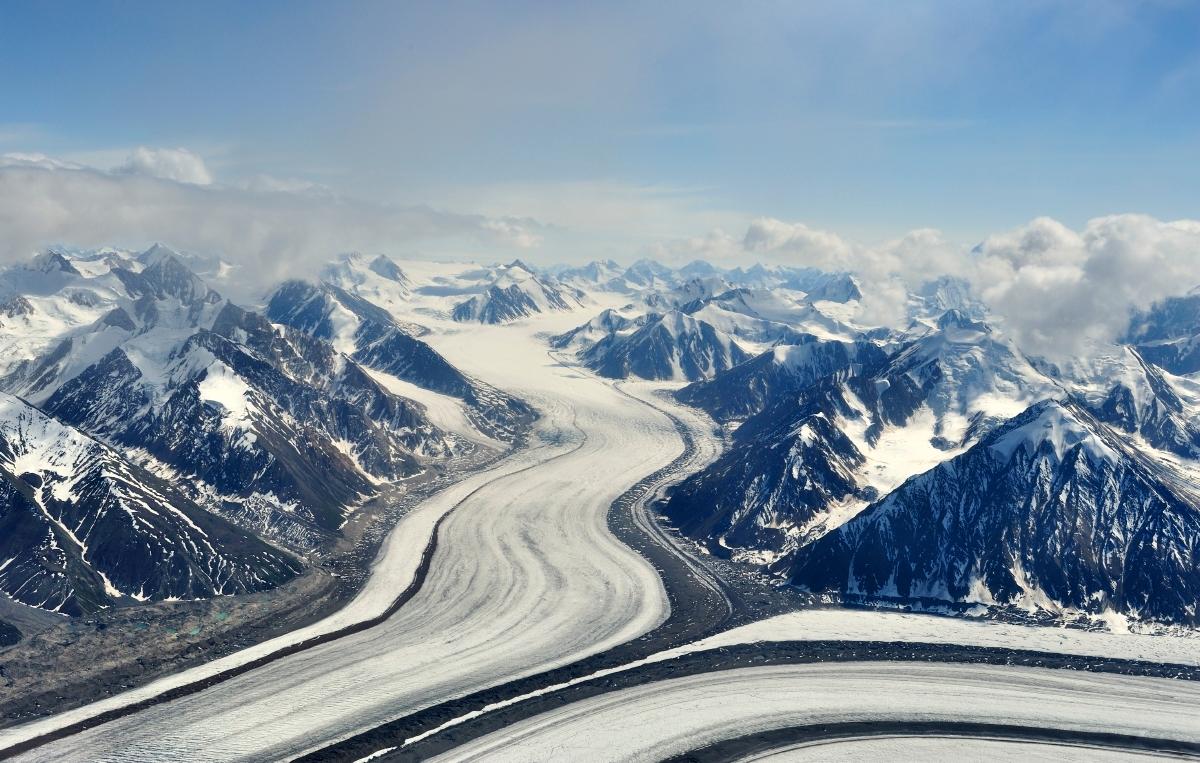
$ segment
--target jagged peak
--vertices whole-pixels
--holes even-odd
[[[1091,460],[1114,464],[1120,459],[1120,454],[1110,446],[1096,430],[1100,425],[1094,423],[1093,419],[1070,402],[1053,398],[1037,402],[989,435],[983,444],[1006,460],[1011,460],[1017,451],[1022,448],[1030,455],[1038,453],[1047,445],[1059,460],[1078,445]]]
[[[164,262],[174,262],[181,266],[186,267],[183,263],[181,254],[176,250],[161,243],[156,242],[147,249],[138,255],[136,259],[142,263],[147,267],[151,267]]]
[[[380,276],[389,280],[399,283],[404,284],[408,282],[407,276],[397,263],[384,254],[380,254],[370,261],[368,267],[371,271]]]
[[[157,243],[138,258],[146,265],[139,275],[142,281],[154,287],[160,296],[167,295],[177,297],[182,303],[207,302],[217,302],[221,297],[214,291],[182,261],[177,252]]]
[[[80,273],[63,251],[57,248],[50,248],[36,255],[30,264],[30,269],[45,273],[61,272],[71,275],[79,276]]]
[[[955,328],[984,333],[991,333],[992,329],[987,323],[973,319],[961,310],[956,308],[951,308],[942,313],[939,317],[936,324],[939,329]]]

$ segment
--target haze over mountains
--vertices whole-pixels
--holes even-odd
[[[906,294],[904,321],[880,326],[868,320],[866,284],[848,273],[778,266],[727,269],[700,262],[674,269],[649,260],[541,269],[520,262],[491,266],[397,262],[385,256],[346,255],[331,261],[318,279],[278,283],[259,305],[239,306],[226,299],[192,268],[219,280],[222,263],[156,246],[143,252],[50,250],[1,272],[0,462],[5,504],[0,590],[20,603],[75,615],[109,605],[263,590],[289,579],[322,555],[353,511],[382,487],[442,471],[464,455],[498,451],[517,442],[537,413],[528,404],[460,371],[424,341],[421,317],[468,331],[560,313],[579,317],[577,328],[546,338],[548,350],[605,378],[656,381],[724,426],[729,445],[716,461],[673,488],[661,508],[668,521],[706,552],[761,567],[777,580],[831,600],[975,610],[980,607],[1193,625],[1200,570],[1195,552],[1200,470],[1200,392],[1189,350],[1200,332],[1194,295],[1171,299],[1134,315],[1120,345],[1101,346],[1074,362],[1050,361],[1018,346],[967,281],[950,276],[930,279]]]

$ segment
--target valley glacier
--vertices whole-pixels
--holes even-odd
[[[1088,367],[1060,370],[1016,347],[964,288],[913,293],[906,327],[869,326],[859,316],[860,285],[851,276],[803,269],[672,269],[653,263],[550,269],[340,257],[315,282],[285,282],[259,306],[237,307],[187,267],[187,256],[159,246],[146,253],[54,251],[8,274],[9,310],[0,338],[11,349],[0,432],[10,502],[77,545],[70,577],[37,576],[19,547],[0,570],[9,597],[48,610],[74,599],[97,612],[150,600],[143,563],[94,557],[73,485],[93,478],[118,506],[178,520],[158,537],[211,553],[214,587],[180,589],[172,577],[154,586],[159,601],[237,593],[231,586],[270,587],[302,574],[373,493],[435,474],[457,459],[490,454],[488,462],[417,502],[386,534],[363,582],[349,601],[318,621],[78,707],[0,728],[0,750],[27,760],[293,759],[307,755],[421,757],[434,748],[449,759],[537,759],[565,749],[578,759],[659,759],[753,735],[832,721],[990,723],[1086,735],[1104,728],[1146,733],[1169,744],[1200,744],[1187,710],[1192,682],[1168,677],[1200,667],[1195,605],[1200,388],[1187,376],[1154,364],[1143,343],[1107,348]],[[863,650],[876,642],[944,649],[944,662],[856,661],[841,665],[730,666],[671,679],[670,666],[722,650],[809,643]],[[1049,656],[1080,669],[1096,658],[1116,666],[1076,675],[1060,668],[970,664],[1005,649]],[[728,612],[714,623],[673,590],[681,578]],[[912,685],[930,686],[919,707],[887,712]],[[651,540],[665,557],[631,549],[629,531]],[[137,395],[113,397],[104,380],[123,379]],[[1082,695],[1102,696],[1106,715],[1089,716]],[[614,748],[604,729],[634,729]],[[593,693],[613,676],[634,685]],[[633,517],[635,530],[615,530],[614,517]],[[39,604],[22,579],[52,594]],[[53,448],[28,437],[32,420]],[[1030,691],[1045,702],[1021,708]]]

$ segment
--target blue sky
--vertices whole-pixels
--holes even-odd
[[[928,226],[966,243],[1046,214],[1076,228],[1099,215],[1139,211],[1163,219],[1194,217],[1200,204],[1200,4],[1181,2],[1029,2],[667,3],[543,3],[8,3],[0,7],[0,153],[38,153],[103,169],[117,167],[137,147],[186,148],[200,157],[219,186],[243,184],[258,176],[315,183],[357,200],[535,220],[555,258],[608,254],[625,260],[657,241],[699,236],[717,227],[739,235],[752,217],[778,217],[873,243]]]

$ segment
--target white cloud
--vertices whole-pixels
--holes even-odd
[[[215,185],[204,186],[116,171],[108,172],[58,163],[45,157],[0,158],[0,262],[20,261],[47,244],[62,243],[87,247],[109,245],[140,247],[159,240],[181,249],[218,256],[241,266],[249,282],[264,286],[282,278],[310,275],[334,253],[347,250],[404,252],[413,248],[451,244],[489,248],[489,256],[506,257],[503,251],[536,245],[539,223],[528,219],[501,219],[437,210],[422,206],[391,206],[324,194],[254,191]]]
[[[656,243],[647,248],[646,256],[669,265],[679,266],[698,259],[707,261],[714,264],[734,266],[742,264],[744,253],[740,240],[717,227],[706,235],[685,238],[673,239]]]
[[[597,181],[593,182],[557,182],[489,185],[439,189],[417,189],[424,194],[431,194],[450,207],[477,210],[495,219],[504,220],[533,218],[545,224],[539,234],[545,238],[544,252],[558,261],[582,261],[603,256],[625,261],[640,256],[669,256],[663,250],[666,245],[651,242],[669,242],[682,231],[707,230],[720,227],[730,230],[743,226],[747,216],[711,208],[701,189]],[[672,245],[682,253],[687,248],[677,242]],[[712,256],[713,252],[702,252],[689,257]]]
[[[829,271],[850,271],[863,282],[862,320],[882,325],[896,325],[904,319],[908,290],[933,275],[959,272],[964,260],[960,249],[947,242],[938,230],[920,229],[878,246],[869,246],[847,240],[835,233],[810,227],[802,223],[790,223],[771,218],[758,218],[750,223],[743,241],[744,249],[784,264],[814,267]]]
[[[783,255],[812,266],[828,270],[844,269],[850,266],[855,254],[853,247],[838,235],[827,231],[811,228],[802,223],[788,223],[772,218],[758,218],[750,223],[743,240],[744,248],[749,251],[767,253],[777,257]]]
[[[134,149],[129,155],[123,165],[115,170],[120,173],[139,175],[198,185],[208,185],[213,182],[213,178],[202,158],[196,154],[184,148],[171,149],[163,148],[151,148],[142,146]]]
[[[972,276],[982,297],[1004,320],[1006,328],[1026,350],[1059,360],[1085,351],[1090,342],[1113,342],[1125,331],[1132,310],[1143,309],[1164,298],[1185,293],[1200,283],[1200,271],[1197,267],[1200,250],[1200,222],[1187,220],[1166,222],[1143,215],[1126,214],[1092,219],[1079,233],[1043,217],[1013,231],[986,239],[978,248]]]
[[[990,236],[971,251],[948,240],[937,230],[919,229],[881,245],[867,246],[803,224],[760,218],[751,222],[742,243],[746,251],[777,262],[853,272],[864,283],[864,321],[896,326],[903,318],[907,291],[941,274],[968,278],[1008,333],[1028,352],[1060,360],[1087,352],[1091,347],[1117,340],[1127,327],[1130,313],[1169,296],[1185,293],[1200,283],[1200,221],[1163,222],[1144,215],[1118,215],[1093,219],[1077,232],[1050,218],[1038,218],[1014,230]]]
[[[237,184],[239,188],[249,191],[273,193],[277,192],[298,193],[333,196],[333,190],[328,186],[308,180],[295,178],[281,178],[265,174],[257,174]]]

